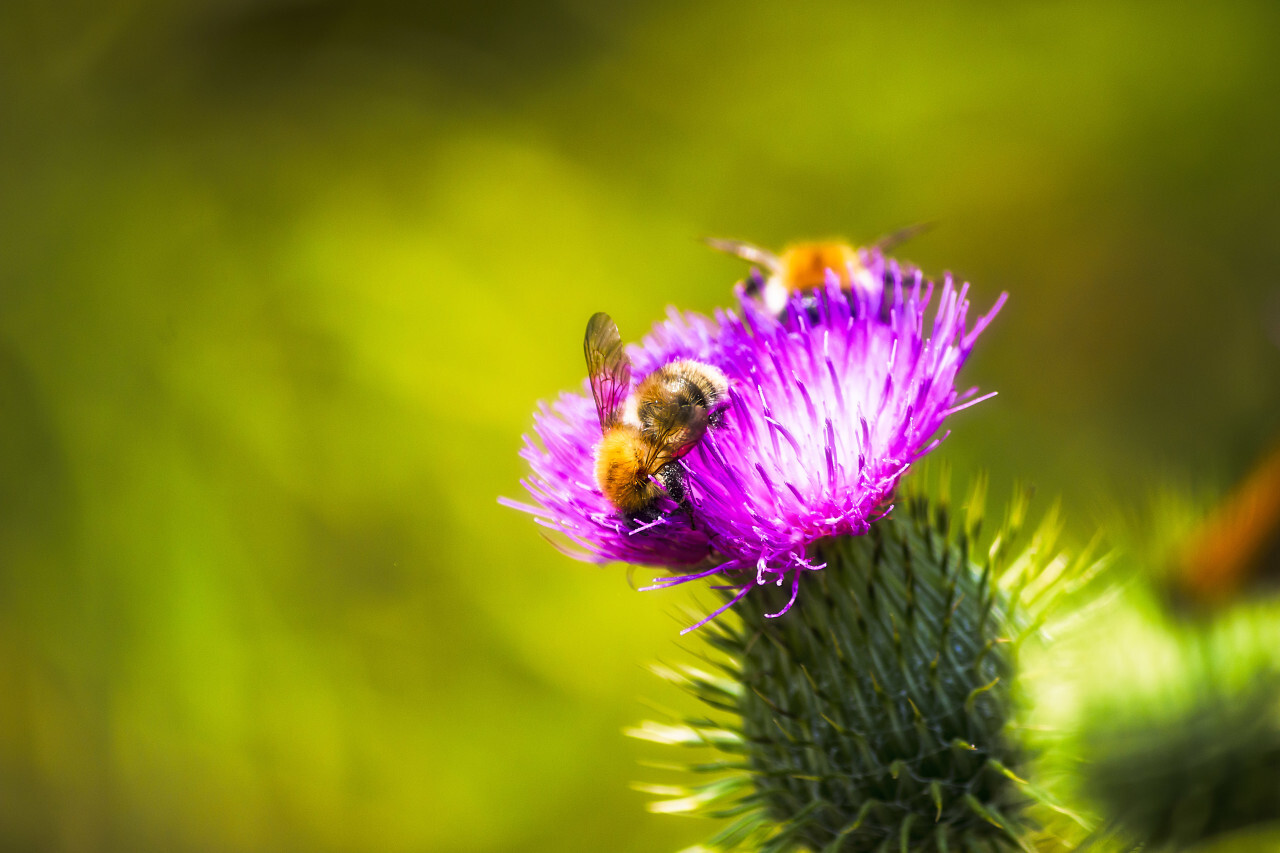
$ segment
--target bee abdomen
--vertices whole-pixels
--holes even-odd
[[[596,460],[596,475],[599,486],[607,499],[622,512],[633,513],[652,505],[662,493],[662,489],[651,479],[654,469],[670,460],[666,453],[654,453],[650,444],[637,427],[625,424],[611,429],[604,437],[599,447]]]

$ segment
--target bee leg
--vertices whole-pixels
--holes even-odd
[[[626,514],[627,520],[633,524],[642,526],[651,524],[657,521],[662,517],[662,513],[654,506],[649,506]]]
[[[658,478],[662,483],[669,497],[679,505],[689,520],[691,530],[696,530],[697,526],[691,503],[689,502],[685,482],[686,472],[682,465],[673,462],[666,465],[658,474]]]
[[[685,513],[689,521],[690,529],[696,532],[697,528],[696,519],[694,515],[691,503],[686,500],[681,503],[681,507]]]
[[[681,504],[685,502],[686,494],[684,469],[679,463],[671,462],[661,468],[657,474],[657,478],[664,488],[668,496],[674,501]]]

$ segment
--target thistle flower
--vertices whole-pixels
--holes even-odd
[[[829,269],[824,286],[794,292],[778,312],[755,301],[761,282],[738,288],[740,307],[708,317],[673,313],[628,353],[631,375],[641,377],[679,358],[716,367],[728,380],[727,402],[713,425],[680,459],[684,497],[645,521],[617,512],[594,482],[593,458],[602,430],[589,384],[540,410],[523,452],[534,474],[524,482],[534,503],[517,505],[566,537],[582,559],[643,562],[681,571],[657,581],[654,590],[713,575],[724,603],[695,628],[742,600],[735,618],[709,628],[706,641],[724,653],[719,676],[693,670],[667,671],[713,709],[715,717],[689,719],[676,726],[646,725],[635,733],[650,740],[720,748],[726,760],[692,767],[719,777],[689,790],[660,789],[673,797],[654,810],[737,818],[709,843],[716,850],[923,851],[1029,849],[1039,831],[1032,812],[1053,803],[1026,778],[1029,749],[1014,730],[1018,708],[1017,651],[1069,577],[1085,577],[1084,564],[1054,557],[1052,520],[1022,556],[1006,562],[1025,505],[1015,504],[1002,528],[978,549],[980,489],[976,489],[963,524],[954,524],[946,498],[931,502],[917,488],[891,517],[893,495],[907,469],[946,437],[938,435],[946,416],[982,400],[974,388],[958,394],[955,375],[1005,298],[970,325],[966,289],[945,278],[940,287],[872,251],[861,251],[843,280]],[[810,572],[808,601],[784,620]]]
[[[944,278],[929,328],[925,318],[936,288],[916,270],[887,261],[876,251],[861,251],[862,273],[846,291],[832,271],[824,288],[794,294],[780,315],[769,314],[739,288],[740,311],[718,311],[714,318],[671,312],[640,345],[627,349],[637,377],[679,358],[691,358],[718,367],[730,380],[729,403],[721,424],[709,431],[679,463],[686,469],[686,512],[676,512],[674,501],[656,521],[640,524],[619,513],[604,497],[595,480],[592,457],[602,434],[588,385],[540,408],[522,453],[533,474],[523,482],[534,503],[508,502],[570,540],[569,554],[594,562],[620,560],[688,571],[660,579],[651,590],[717,574],[736,591],[711,619],[759,585],[781,585],[787,593],[772,617],[787,611],[796,600],[803,574],[824,568],[813,547],[828,538],[863,534],[886,511],[894,488],[909,466],[946,438],[935,435],[948,415],[982,400],[975,388],[957,394],[955,377],[979,335],[1003,304],[1005,295],[969,328],[967,288]]]

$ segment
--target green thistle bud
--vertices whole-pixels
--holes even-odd
[[[1024,517],[1026,499],[1015,502],[1003,527],[985,549],[977,549],[981,485],[970,499],[967,520],[955,523],[945,499],[933,505],[918,492],[864,535],[819,542],[814,559],[828,567],[809,578],[804,602],[783,618],[768,618],[786,597],[753,596],[737,608],[738,625],[715,624],[706,638],[725,655],[722,678],[691,670],[662,673],[681,682],[725,719],[688,720],[676,727],[648,724],[632,734],[661,742],[716,746],[734,759],[691,769],[728,774],[653,806],[655,810],[737,818],[708,843],[714,850],[917,851],[1025,849],[1036,830],[1031,806],[1048,798],[1024,779],[1029,756],[1015,730],[1018,649],[1040,624],[1045,604],[1062,585],[1054,581],[1085,566],[1051,558],[1055,523],[1044,524],[1027,551],[1011,562],[1005,559]]]
[[[1257,849],[1273,850],[1280,839],[1280,612],[1273,605],[1252,609],[1240,608],[1207,624],[1173,622],[1138,625],[1102,673],[1096,663],[1084,695],[1077,751],[1081,760],[1081,787],[1119,837],[1151,847],[1185,848],[1205,844],[1244,830],[1270,829],[1269,841]]]

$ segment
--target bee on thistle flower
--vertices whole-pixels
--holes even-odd
[[[826,283],[828,275],[834,275],[843,289],[859,287],[869,289],[876,286],[870,277],[874,274],[863,261],[863,252],[850,243],[838,239],[797,243],[788,246],[778,254],[744,241],[709,238],[703,241],[713,249],[733,255],[756,265],[747,279],[740,283],[741,292],[754,299],[767,311],[775,315],[782,313],[793,294],[801,293],[807,310],[812,311],[818,293]],[[881,252],[906,241],[932,227],[932,223],[921,223],[887,234],[865,248]],[[758,269],[763,268],[769,275],[762,275]]]
[[[810,243],[775,256],[742,244],[722,245],[771,271],[736,289],[739,305],[710,317],[672,312],[639,343],[626,348],[608,316],[593,316],[587,335],[588,376],[580,390],[539,408],[522,452],[530,467],[528,504],[505,500],[569,540],[564,550],[589,562],[625,561],[670,569],[650,590],[708,577],[724,604],[686,631],[702,626],[736,603],[735,614],[702,632],[715,671],[658,669],[707,704],[708,717],[644,724],[630,734],[657,743],[721,749],[725,761],[693,763],[687,770],[716,777],[700,785],[640,787],[664,797],[651,811],[711,816],[726,822],[699,850],[771,853],[1036,849],[1041,840],[1073,838],[1090,827],[1028,778],[1031,753],[1019,728],[1018,649],[1038,632],[1053,603],[1097,574],[1095,563],[1055,554],[1056,520],[1051,513],[1022,554],[1008,559],[1025,517],[1025,499],[1014,501],[998,529],[981,539],[982,479],[962,506],[951,505],[944,482],[930,490],[915,476],[900,491],[901,509],[888,517],[905,471],[946,437],[939,434],[947,416],[984,399],[974,388],[957,392],[956,374],[1005,299],[971,321],[966,288],[945,277],[937,287],[916,269],[886,260],[878,249]],[[651,398],[674,415],[647,423],[639,412]],[[685,387],[691,364],[707,390]],[[805,585],[805,602],[791,610]]]
[[[603,437],[596,451],[596,475],[600,488],[615,507],[640,521],[656,520],[661,511],[656,505],[662,497],[683,504],[683,470],[675,461],[697,443],[708,428],[716,424],[729,387],[719,369],[686,359],[670,362],[647,376],[632,392],[631,385],[631,363],[624,350],[617,326],[603,311],[592,316],[585,331],[584,350],[591,386]]]
[[[978,338],[1006,300],[1003,294],[986,314],[970,322],[967,284],[957,287],[948,275],[938,288],[915,269],[889,261],[876,249],[855,250],[859,267],[868,273],[852,288],[830,273],[821,286],[793,291],[777,312],[741,291],[737,311],[717,311],[714,317],[672,312],[642,341],[625,349],[633,374],[643,377],[684,359],[716,371],[731,389],[716,426],[663,464],[679,466],[681,503],[663,497],[642,525],[604,492],[597,475],[603,422],[590,376],[579,389],[539,407],[521,453],[532,473],[522,481],[532,501],[502,501],[535,516],[539,524],[563,535],[565,552],[589,562],[622,561],[674,570],[647,589],[659,589],[709,576],[734,589],[727,603],[693,627],[699,627],[762,584],[783,586],[788,594],[776,617],[794,604],[804,575],[824,568],[813,559],[813,544],[835,537],[860,535],[889,510],[893,489],[908,468],[946,437],[937,434],[948,415],[993,396],[955,390],[956,375]]]

